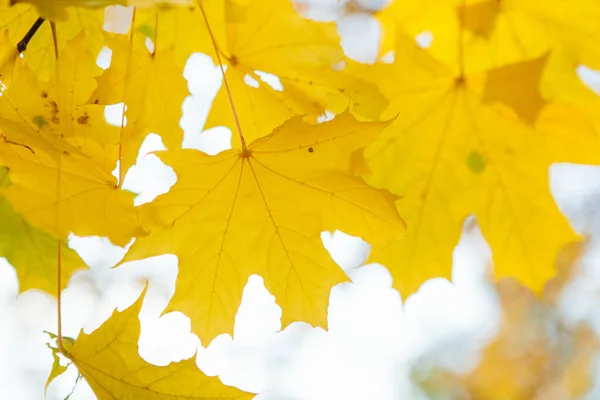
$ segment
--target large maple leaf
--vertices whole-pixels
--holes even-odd
[[[35,5],[42,17],[54,20],[67,20],[70,18],[69,9],[79,8],[82,9],[86,8],[99,9],[112,5],[134,5],[140,7],[165,7],[171,5],[183,5],[191,3],[194,0],[55,0],[51,1],[45,0],[10,0],[10,4],[27,3]]]
[[[39,289],[51,294],[57,291],[57,273],[59,242],[53,236],[30,224],[16,211],[4,196],[0,196],[0,218],[3,222],[0,226],[0,256],[5,257],[11,264],[15,268],[19,282],[19,290]],[[61,288],[66,287],[69,278],[75,270],[85,267],[85,263],[80,258],[72,249],[68,248],[67,243],[63,240],[60,246],[61,256]],[[9,172],[7,168],[2,168],[0,174],[0,187],[5,188],[10,186]]]
[[[0,163],[10,169],[12,185],[4,190],[4,195],[18,212],[29,221],[60,238],[65,238],[72,232],[81,235],[99,235],[109,237],[115,244],[124,245],[133,237],[141,233],[133,204],[134,193],[120,190],[112,173],[118,158],[118,129],[107,124],[100,106],[80,106],[95,87],[94,76],[99,75],[99,68],[95,64],[95,57],[87,51],[84,37],[79,35],[63,51],[52,81],[47,84],[36,80],[30,70],[22,63],[16,64],[11,83],[0,98],[0,128],[3,132],[0,148]]]
[[[144,296],[143,292],[137,301],[122,312],[115,311],[107,321],[91,334],[81,332],[74,342],[64,341],[67,356],[77,367],[79,371],[89,384],[99,400],[109,399],[114,400],[138,399],[175,400],[183,399],[212,400],[243,400],[252,398],[253,394],[243,392],[237,388],[225,386],[217,377],[210,377],[201,372],[195,362],[195,357],[165,366],[152,365],[143,360],[138,353],[138,341],[140,333],[140,322],[138,318]],[[51,379],[55,377],[59,373],[53,373]],[[64,370],[59,368],[57,372]]]
[[[400,112],[401,117],[368,147],[364,153],[370,173],[366,173],[369,182],[406,197],[397,204],[409,227],[407,238],[382,251],[374,251],[372,258],[388,266],[395,278],[395,285],[404,296],[414,292],[423,281],[434,276],[450,277],[452,250],[458,240],[464,219],[468,214],[475,214],[484,235],[492,247],[497,277],[514,276],[535,290],[540,290],[545,281],[554,274],[553,261],[560,246],[576,237],[553,200],[548,185],[548,168],[552,162],[593,162],[598,160],[598,136],[586,115],[567,105],[549,102],[542,95],[546,56],[470,75],[463,75],[433,59],[410,38],[400,34],[397,39],[394,64],[378,64],[362,72],[378,80],[391,102],[390,113]]]
[[[387,123],[358,123],[348,112],[325,124],[308,125],[299,117],[293,118],[265,138],[256,140],[245,150],[231,150],[212,156],[193,150],[158,152],[158,156],[176,171],[178,180],[168,193],[141,207],[141,217],[150,235],[136,240],[122,262],[168,253],[176,254],[180,261],[175,293],[167,310],[179,310],[191,318],[193,330],[206,344],[219,333],[232,333],[235,314],[240,303],[243,288],[251,274],[260,274],[283,310],[283,326],[299,319],[321,327],[326,325],[326,309],[331,286],[348,279],[321,244],[321,231],[338,229],[361,237],[380,248],[403,234],[404,224],[394,206],[395,197],[386,191],[372,188],[350,172],[351,154],[371,140]]]
[[[338,113],[347,108],[350,98],[352,110],[363,117],[375,119],[387,103],[376,87],[344,71],[342,67],[345,59],[334,24],[316,22],[304,18],[295,11],[292,2],[288,0],[249,2],[242,0],[214,1],[216,0],[198,1],[194,6],[155,11],[145,17],[142,12],[136,20],[141,29],[152,30],[158,25],[157,42],[174,43],[177,60],[187,59],[190,53],[199,51],[212,56],[215,63],[222,63],[226,69],[225,75],[229,88],[224,84],[218,92],[208,116],[206,128],[222,125],[234,130],[238,122],[249,142],[272,130],[294,115],[321,115],[328,109]],[[262,71],[278,76],[283,90],[273,88],[261,76]],[[228,90],[233,98],[237,109],[238,121],[232,116]],[[241,147],[240,143],[234,140],[233,147]]]
[[[146,35],[137,29],[128,36],[122,35],[112,35],[106,44],[113,50],[111,65],[98,79],[98,85],[88,102],[94,104],[112,104],[124,102],[127,108],[124,113],[127,123],[122,126],[119,140],[121,148],[120,166],[123,176],[125,171],[135,163],[141,144],[148,133],[153,132],[161,136],[167,148],[181,148],[183,132],[179,125],[182,114],[182,105],[185,98],[189,94],[182,70],[174,64],[172,47],[165,48],[155,39],[153,51],[149,51],[145,45]]]
[[[404,0],[393,2],[385,13],[391,15],[406,30],[415,36],[427,30],[434,35],[430,50],[439,59],[449,65],[457,67],[460,59],[464,56],[464,65],[467,72],[484,68],[498,67],[542,56],[551,51],[560,51],[563,57],[569,57],[572,73],[578,64],[600,67],[600,58],[597,48],[597,43],[600,38],[600,26],[596,23],[600,17],[600,3],[588,0],[545,0]],[[456,43],[462,43],[462,51]]]
[[[56,22],[56,37],[53,36],[50,22],[43,20],[35,7],[28,4],[18,4],[11,6],[2,2],[0,6],[0,31],[7,32],[9,41],[16,49],[31,29],[32,35],[29,41],[25,42],[24,60],[39,79],[46,81],[50,79],[55,69],[56,58],[55,49],[55,38],[56,40],[56,49],[60,54],[69,41],[79,35],[83,35],[88,50],[96,56],[105,43],[102,30],[103,11],[72,7],[68,7],[63,10],[69,18]],[[43,2],[49,4],[54,2]]]
[[[543,74],[545,79],[542,91],[545,99],[568,103],[583,109],[596,116],[596,124],[598,124],[597,111],[600,106],[600,98],[581,81],[577,68],[583,65],[596,69],[600,68],[600,59],[596,44],[600,38],[600,27],[596,22],[600,16],[600,3],[583,0],[567,1],[511,0],[433,0],[417,1],[393,2],[388,10],[380,14],[380,19],[390,31],[401,29],[415,35],[426,33],[433,39],[427,44],[428,52],[455,72],[470,75],[531,60],[546,58]]]

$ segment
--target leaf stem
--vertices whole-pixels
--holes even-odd
[[[153,44],[152,57],[154,57],[157,49],[157,40],[158,34],[157,36],[158,26],[158,15],[159,11],[157,9],[155,16],[155,23],[153,35]]]
[[[220,68],[223,79],[223,83],[225,87],[230,105],[236,125],[242,148],[242,153],[245,155],[249,154],[249,152],[244,138],[239,120],[235,106],[233,100],[230,88],[226,77],[225,72],[218,47],[207,17],[205,12],[202,6],[198,0],[197,0],[198,6],[200,9],[202,14],[215,51],[217,60]]]
[[[30,41],[41,26],[45,20],[44,18],[40,17],[39,17],[24,36],[22,40],[18,42],[17,46],[16,47],[18,52],[21,53],[25,51]]]
[[[464,61],[464,27],[466,15],[466,5],[465,0],[462,0],[461,5],[459,11],[460,12],[459,19],[458,45],[458,53],[459,75],[461,81],[464,81],[465,68]]]
[[[125,96],[123,102],[121,121],[120,134],[118,150],[118,159],[119,167],[118,180],[116,188],[119,189],[122,187],[125,173],[124,169],[123,160],[123,146],[122,142],[126,116],[125,115],[126,109]],[[129,44],[129,51],[128,55],[125,75],[124,92],[123,91],[124,96],[127,94],[128,84],[127,86],[128,81],[129,71],[131,63],[131,57],[134,43],[133,43],[135,24],[136,8],[134,7],[133,9],[131,22]]]
[[[62,326],[62,241],[60,237],[60,208],[61,186],[62,158],[62,153],[59,154],[57,162],[56,195],[56,234],[58,235],[57,244],[57,325],[57,346],[60,353],[66,355],[66,351],[63,345]],[[51,22],[51,27],[55,59],[57,63],[55,70],[56,74],[58,70],[58,60],[59,56],[57,34],[55,23]]]
[[[58,239],[57,254],[57,316],[58,320],[57,335],[57,346],[60,353],[66,356],[67,354],[62,342],[63,338],[62,333],[62,314],[61,307],[62,303],[61,299],[62,289],[62,243],[61,239]]]
[[[59,54],[58,45],[57,34],[55,22],[50,22],[51,29],[52,33],[53,43],[55,58],[57,61],[58,59],[58,52]]]

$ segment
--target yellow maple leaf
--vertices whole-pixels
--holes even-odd
[[[255,395],[222,384],[217,377],[210,377],[201,372],[195,362],[195,357],[165,366],[152,365],[143,360],[138,353],[138,341],[140,333],[140,323],[138,317],[144,297],[143,292],[137,301],[122,312],[115,311],[109,319],[96,330],[89,334],[81,332],[73,344],[67,343],[65,355],[76,365],[80,373],[87,381],[99,400],[151,399],[162,400],[191,399],[205,400],[250,399]]]
[[[393,2],[387,11],[380,14],[380,19],[388,29],[391,21],[396,21],[396,29],[407,30],[411,35],[430,34],[431,41],[427,46],[428,52],[441,61],[457,74],[471,75],[496,68],[504,67],[528,61],[544,59],[544,85],[540,89],[545,99],[568,103],[586,110],[592,115],[597,116],[597,110],[600,105],[600,98],[581,81],[578,74],[578,67],[583,64],[589,67],[599,69],[600,65],[596,44],[600,38],[600,27],[596,22],[600,16],[600,4],[582,0],[567,2],[560,0],[541,1],[537,0],[504,0],[500,2],[495,0],[433,0],[417,1],[410,0]]]
[[[321,243],[321,231],[339,229],[352,235],[360,236],[379,248],[404,233],[404,223],[394,207],[395,197],[386,191],[371,188],[350,172],[351,154],[378,134],[387,123],[359,123],[347,112],[332,121],[317,125],[308,125],[299,117],[291,119],[265,138],[256,140],[245,150],[231,150],[212,156],[193,150],[158,152],[158,156],[176,171],[178,180],[168,193],[141,207],[141,217],[150,235],[136,240],[122,262],[168,253],[176,254],[179,259],[179,271],[175,294],[167,310],[179,310],[191,318],[193,330],[207,343],[220,333],[232,333],[235,314],[240,303],[243,288],[251,274],[261,274],[283,311],[283,327],[298,319],[325,327],[328,298],[332,286],[347,279],[344,273],[332,260]]]
[[[19,290],[39,289],[51,294],[56,293],[57,289],[58,247],[58,240],[47,233],[31,225],[20,215],[16,212],[6,198],[0,195],[0,218],[3,222],[0,226],[0,256],[5,257],[11,264],[15,268],[19,282]],[[65,240],[61,245],[61,287],[65,288],[70,277],[75,270],[84,268],[85,264],[76,253],[68,247]],[[5,188],[10,186],[9,172],[7,168],[2,168],[0,183],[0,187]]]
[[[596,23],[600,17],[600,4],[587,0],[576,0],[570,1],[552,0],[403,0],[392,2],[387,13],[391,14],[405,30],[414,36],[428,30],[433,35],[430,50],[435,56],[446,64],[458,69],[460,60],[464,57],[463,63],[466,72],[503,66],[542,56],[551,51],[557,51],[570,59],[572,71],[579,64],[586,64],[592,66],[600,66],[600,59],[597,49],[597,43],[600,38],[600,26]],[[457,44],[462,43],[462,51]]]
[[[50,79],[54,71],[56,58],[54,38],[51,29],[50,22],[43,20],[35,7],[28,4],[16,4],[12,7],[0,3],[0,29],[7,32],[13,46],[17,48],[30,31],[33,30],[32,36],[28,42],[19,51],[23,52],[25,62],[39,79],[46,81]],[[71,7],[67,7],[65,11],[68,17],[63,21],[56,22],[56,46],[60,54],[68,42],[79,35],[84,35],[87,49],[96,56],[105,43],[102,31],[103,11]],[[55,3],[44,1],[43,3],[50,4]]]
[[[33,154],[28,150],[0,143],[0,163],[10,167],[13,185],[4,190],[4,195],[16,210],[33,224],[61,238],[65,238],[72,232],[80,236],[98,235],[107,237],[116,245],[124,246],[134,237],[144,233],[139,226],[133,203],[136,194],[118,189],[115,177],[111,173],[83,156],[73,155],[60,157],[56,159],[39,151]]]
[[[37,81],[33,73],[22,60],[17,60],[13,66],[7,70],[3,76],[9,82],[5,89],[0,97],[0,116],[2,131],[1,138],[8,143],[18,145],[31,149],[39,149],[50,154],[57,154],[62,152],[79,153],[78,149],[69,142],[64,140],[60,133],[55,130],[50,129],[49,121],[59,122],[59,110],[57,101],[49,97],[49,87],[43,82]]]
[[[72,232],[81,235],[99,235],[109,237],[115,244],[124,245],[134,236],[142,234],[133,205],[133,193],[121,190],[111,172],[116,166],[118,155],[118,129],[107,124],[100,106],[79,106],[94,88],[94,79],[99,73],[92,54],[86,51],[85,38],[81,35],[71,41],[61,54],[54,80],[47,84],[37,82],[24,64],[15,73],[13,84],[5,90],[0,98],[0,127],[3,131],[3,142],[0,146],[0,163],[10,168],[13,185],[4,190],[4,194],[16,210],[32,223],[61,238],[65,238]]]
[[[17,48],[11,42],[7,31],[6,30],[2,32],[2,38],[0,44],[0,79],[2,78],[4,70],[10,67],[14,62],[17,58],[19,54]]]
[[[229,88],[224,84],[218,92],[208,116],[205,127],[226,126],[233,130],[237,126],[231,110],[228,89],[235,102],[240,124],[246,140],[251,141],[270,131],[294,115],[321,115],[326,109],[336,112],[341,112],[348,107],[348,99],[352,100],[350,108],[360,116],[373,119],[378,117],[386,102],[376,87],[344,71],[342,65],[345,59],[334,24],[314,22],[304,18],[295,11],[292,2],[288,0],[263,1],[257,2],[208,0],[199,3],[195,6],[154,12],[160,14],[139,18],[142,26],[153,27],[157,20],[159,25],[158,41],[164,40],[173,43],[188,55],[192,52],[199,51],[212,56],[215,63],[222,63],[226,68],[225,75]],[[277,75],[282,88],[274,88],[263,77],[262,72]],[[162,33],[161,24],[172,28]],[[234,140],[233,146],[238,148],[242,145]]]
[[[175,65],[171,48],[164,49],[156,40],[152,53],[148,50],[145,44],[146,35],[137,30],[131,39],[122,35],[111,36],[106,44],[113,50],[111,65],[98,79],[97,89],[93,92],[88,102],[94,104],[112,104],[124,102],[127,108],[125,114],[127,123],[121,128],[120,143],[122,147],[121,164],[122,171],[126,171],[136,160],[140,146],[148,133],[153,132],[161,136],[167,148],[181,148],[183,132],[179,125],[182,114],[182,105],[185,98],[189,94],[182,70]]]
[[[68,363],[65,365],[61,364],[61,361],[59,355],[61,353],[58,347],[50,343],[46,343],[46,345],[50,350],[52,355],[53,361],[52,365],[51,370],[45,384],[45,395],[49,385],[56,378],[66,371],[70,364]],[[71,348],[74,342],[72,338],[62,336],[62,342],[63,348],[67,349]],[[57,335],[47,331],[43,331],[49,336],[51,340],[59,340]],[[70,395],[64,399],[67,400],[70,396]]]
[[[27,3],[35,6],[42,17],[55,21],[62,21],[70,19],[69,8],[88,8],[97,9],[106,7],[112,5],[133,5],[141,7],[168,7],[189,4],[194,0],[54,0],[50,1],[46,0],[8,0],[8,4],[13,5],[21,3]]]
[[[386,249],[373,252],[372,259],[387,264],[395,278],[395,285],[405,297],[415,291],[424,280],[436,276],[450,277],[452,251],[459,237],[464,219],[470,214],[475,214],[483,232],[493,251],[496,277],[514,276],[534,290],[539,291],[548,278],[554,275],[554,260],[560,247],[576,237],[554,202],[548,186],[548,168],[552,162],[593,162],[598,159],[599,142],[593,123],[587,119],[587,114],[568,105],[547,101],[540,89],[545,83],[543,74],[546,56],[470,75],[462,75],[434,60],[409,37],[398,34],[394,64],[379,64],[362,71],[378,82],[391,101],[390,114],[400,113],[400,118],[366,149],[360,169],[371,169],[364,174],[368,182],[406,197],[397,204],[410,229],[407,238]]]

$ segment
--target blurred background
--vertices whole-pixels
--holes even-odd
[[[492,255],[473,217],[465,220],[462,237],[454,250],[452,281],[436,278],[425,283],[417,293],[407,298],[393,289],[391,277],[384,265],[364,264],[370,245],[339,232],[323,232],[323,243],[353,282],[336,285],[330,294],[328,331],[298,322],[281,331],[280,310],[258,276],[250,277],[236,319],[234,336],[221,335],[211,343],[201,343],[190,331],[189,318],[176,312],[159,317],[174,292],[178,258],[168,254],[110,269],[127,251],[100,237],[71,237],[70,244],[91,268],[75,273],[63,296],[63,333],[76,338],[81,328],[90,333],[109,317],[115,307],[123,309],[137,299],[147,280],[148,292],[140,318],[143,323],[138,352],[146,361],[160,366],[197,355],[197,365],[208,375],[218,375],[224,383],[258,394],[257,399],[438,399],[442,400],[483,399],[600,399],[600,371],[596,366],[600,344],[600,269],[600,246],[597,239],[600,228],[600,167],[557,163],[548,170],[548,181],[557,204],[584,241],[566,246],[557,261],[559,275],[548,283],[541,297],[509,279],[496,283],[491,282]],[[0,259],[0,399],[44,399],[44,386],[53,362],[45,331],[56,332],[56,299],[37,291],[20,292],[13,266]],[[336,22],[347,56],[363,62],[375,62],[381,30],[372,13],[386,6],[387,0],[305,0],[297,7],[309,18]],[[208,109],[221,83],[220,71],[207,55],[192,54],[184,72],[192,95],[183,103],[184,146],[214,154],[230,147],[231,132],[226,128],[203,129]],[[149,134],[142,147],[136,165],[127,173],[124,188],[139,193],[135,203],[142,204],[167,191],[177,181],[174,172],[149,152],[164,148],[159,135]],[[46,399],[95,399],[84,379],[79,380],[73,366],[48,387]],[[127,29],[129,9],[111,6],[105,29]],[[580,78],[600,94],[600,74],[580,66]],[[123,104],[106,107],[107,121],[120,126]],[[97,63],[105,69],[110,63],[110,49],[102,50]],[[424,48],[436,38],[425,31],[415,38]],[[270,77],[276,87],[277,77]]]

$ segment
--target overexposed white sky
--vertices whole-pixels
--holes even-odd
[[[170,313],[158,318],[174,291],[178,259],[170,254],[130,263],[111,270],[126,250],[111,245],[106,239],[73,237],[70,243],[90,266],[89,270],[75,273],[63,296],[63,333],[75,338],[82,327],[89,333],[108,318],[115,307],[124,308],[137,299],[146,279],[150,286],[141,316],[140,355],[150,363],[161,365],[191,357],[198,351],[197,363],[206,374],[220,376],[223,382],[258,394],[260,400],[403,399],[427,399],[410,381],[410,368],[416,360],[426,356],[431,363],[456,371],[467,372],[477,364],[480,351],[495,334],[500,319],[496,293],[485,282],[485,272],[492,255],[473,218],[466,221],[462,239],[454,253],[453,281],[433,279],[424,284],[419,292],[402,302],[400,294],[391,288],[391,275],[382,265],[362,265],[369,251],[367,243],[339,232],[323,234],[324,244],[353,281],[333,287],[330,298],[328,331],[298,322],[281,331],[281,311],[265,288],[261,276],[251,276],[237,315],[234,336],[220,335],[211,344],[201,343],[190,331],[189,319],[180,313]],[[44,386],[52,361],[44,330],[56,332],[56,300],[35,290],[19,294],[15,270],[3,259],[0,268],[0,399],[35,400],[44,398]],[[213,154],[229,146],[231,134],[225,127],[202,131],[208,108],[221,83],[220,71],[205,54],[193,54],[184,71],[192,94],[183,104],[184,116],[180,124],[185,131],[184,147],[195,148]],[[552,166],[548,178],[557,202],[579,232],[593,233],[600,227],[597,204],[600,199],[600,167],[565,165]],[[379,31],[376,22],[367,14],[340,16],[337,0],[317,0],[327,6],[314,14],[322,19],[336,19],[347,55],[363,61],[374,61]],[[140,193],[135,204],[141,204],[168,190],[177,178],[173,171],[148,152],[164,148],[159,136],[150,134],[143,144],[138,162],[127,174],[125,188]],[[593,266],[598,264],[600,247],[593,244],[586,260],[583,275],[567,288],[562,304],[565,318],[570,321],[589,320],[600,333],[598,292],[600,272],[594,272]],[[94,399],[93,393],[82,379],[75,387],[76,370],[71,368],[48,388],[46,399],[63,399],[75,388],[71,400]],[[119,125],[122,105],[107,107],[107,119]],[[600,82],[594,72],[581,68],[584,78],[592,84]],[[364,0],[357,3],[375,8],[383,3],[376,0]],[[105,50],[98,62],[106,68],[111,53]]]

